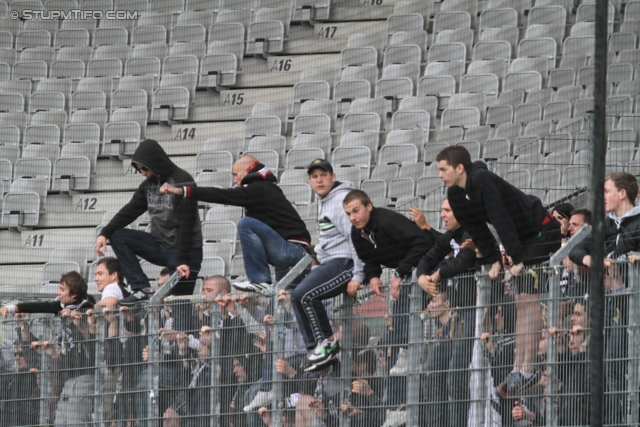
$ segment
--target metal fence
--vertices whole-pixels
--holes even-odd
[[[491,281],[482,270],[441,283],[442,294],[430,298],[414,279],[403,285],[398,301],[363,294],[355,301],[345,295],[326,301],[333,325],[342,346],[339,362],[320,372],[305,372],[307,351],[298,332],[287,294],[269,297],[235,294],[166,298],[163,302],[120,311],[68,317],[33,315],[2,320],[2,342],[0,425],[195,426],[392,426],[460,426],[589,425],[588,370],[589,317],[588,272],[558,261],[551,266],[529,267],[522,277]],[[607,294],[605,307],[606,373],[605,419],[607,425],[638,425],[640,268],[624,259],[612,262],[604,284]]]

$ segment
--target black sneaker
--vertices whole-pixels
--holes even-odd
[[[338,362],[337,354],[332,352],[328,357],[321,361],[313,363],[311,363],[308,367],[303,370],[306,372],[315,372],[323,370],[334,364]]]
[[[338,340],[334,338],[333,342],[326,339],[322,340],[324,341],[319,342],[314,350],[308,357],[309,361],[312,363],[320,363],[332,355],[337,354],[340,350],[340,346]]]
[[[130,306],[139,304],[144,302],[148,300],[154,292],[151,290],[142,289],[135,292],[129,296],[119,301],[119,304],[125,306]]]

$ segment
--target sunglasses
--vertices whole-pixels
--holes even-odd
[[[148,172],[151,170],[146,167],[138,164],[134,164],[134,167],[139,171]]]

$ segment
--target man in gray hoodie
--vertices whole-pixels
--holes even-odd
[[[330,163],[323,159],[316,159],[307,167],[310,186],[318,196],[318,243],[314,248],[320,265],[315,267],[311,271],[291,293],[291,302],[298,325],[308,350],[312,351],[309,356],[310,365],[307,370],[312,371],[321,369],[335,359],[339,349],[338,341],[334,334],[322,301],[336,296],[347,290],[350,294],[356,292],[364,277],[362,261],[358,257],[350,240],[351,224],[343,209],[342,202],[347,193],[355,188],[351,182],[342,183],[336,180],[336,176]]]

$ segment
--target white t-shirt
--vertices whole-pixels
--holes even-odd
[[[102,299],[107,299],[105,298],[111,297],[116,298],[118,302],[124,298],[124,296],[121,289],[117,283],[113,283],[108,285],[107,285],[103,291],[102,292]]]

